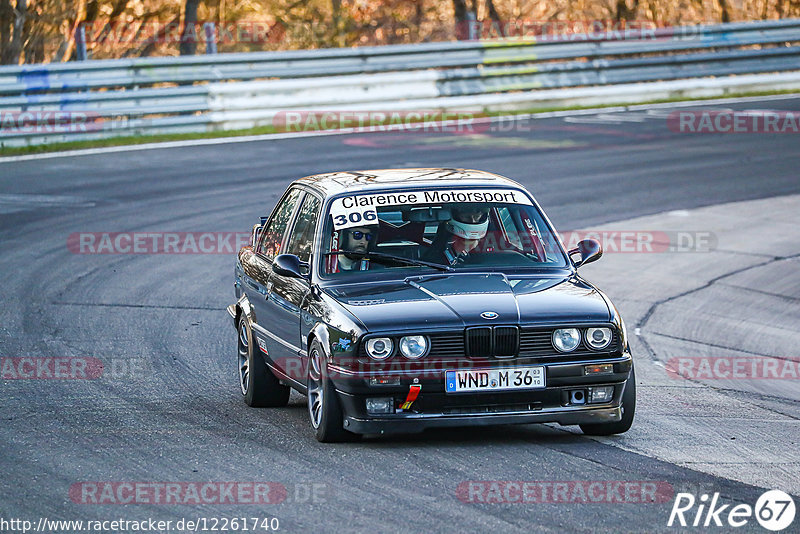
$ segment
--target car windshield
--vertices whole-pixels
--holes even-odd
[[[338,198],[331,203],[326,219],[323,243],[323,271],[326,275],[349,276],[359,271],[387,269],[413,271],[436,269],[444,271],[483,269],[564,267],[568,264],[555,236],[527,195],[515,189],[485,189],[442,190],[432,189],[427,191],[417,191],[362,194]]]

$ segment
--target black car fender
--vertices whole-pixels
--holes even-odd
[[[228,313],[233,317],[234,328],[238,328],[238,322],[243,312],[251,324],[256,323],[256,317],[255,312],[246,295],[242,295],[240,299],[234,304],[227,307]]]
[[[311,329],[308,335],[307,342],[308,351],[310,349],[313,341],[317,340],[322,347],[325,360],[330,364],[332,357],[330,346],[330,337],[328,327],[327,325],[321,322],[317,322]]]
[[[624,321],[619,311],[608,296],[602,291],[596,288],[595,288],[604,300],[605,301],[610,313],[610,320],[615,326],[621,338],[621,345],[624,352],[630,352],[629,340]]]

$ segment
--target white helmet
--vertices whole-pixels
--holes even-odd
[[[477,222],[472,222],[474,218],[466,222],[460,219],[458,211],[454,210],[452,217],[447,223],[447,229],[453,234],[467,240],[476,240],[481,239],[486,235],[488,227],[488,211],[479,210],[481,215]],[[471,211],[464,210],[468,213]]]

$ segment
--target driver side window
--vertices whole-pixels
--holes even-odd
[[[297,221],[291,234],[286,249],[286,253],[296,255],[304,262],[309,262],[312,251],[315,230],[320,208],[320,201],[313,195],[307,194],[299,211]]]
[[[263,231],[256,251],[270,259],[281,253],[280,249],[284,234],[290,221],[299,197],[301,193],[301,189],[293,189],[286,195],[273,212],[273,216]]]

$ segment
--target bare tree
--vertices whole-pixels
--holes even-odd
[[[493,0],[485,0],[485,6],[487,11],[488,17],[491,21],[493,26],[495,26],[499,37],[507,35],[503,26],[503,22],[494,4]]]
[[[179,47],[180,55],[192,55],[196,54],[198,36],[197,35],[196,27],[198,11],[200,0],[186,0],[185,4],[184,15],[183,30]]]
[[[77,28],[78,24],[82,23],[85,19],[86,15],[87,4],[86,0],[78,0],[74,22],[71,26],[71,35],[67,35],[67,45],[64,57],[66,61],[70,60],[75,50],[75,37],[74,33]]]
[[[413,25],[415,29],[416,40],[421,42],[422,38],[422,34],[421,30],[425,16],[425,0],[417,0],[414,4],[414,10]]]
[[[27,14],[27,0],[17,0],[15,7],[11,7],[10,0],[0,0],[0,64],[10,64],[14,65],[19,63],[23,46],[23,36]]]
[[[540,0],[457,0],[438,2],[427,0],[0,0],[0,63],[7,64],[71,60],[75,54],[75,29],[79,23],[86,23],[88,48],[95,59],[159,55],[192,54],[199,52],[198,18],[206,17],[228,25],[250,20],[269,20],[272,27],[265,42],[248,42],[229,38],[220,42],[221,51],[242,52],[266,49],[291,49],[336,46],[360,46],[448,39],[453,39],[453,21],[458,39],[510,36],[509,22],[522,18],[548,20],[615,20],[622,24],[641,19],[672,25],[714,20],[719,22],[800,16],[800,0],[681,0],[593,0],[544,2]],[[477,28],[469,28],[474,21],[484,25]]]
[[[468,11],[466,0],[453,0],[454,16],[454,20],[456,31],[456,38],[460,40],[467,39],[469,34],[469,30],[467,26],[469,22],[467,17]]]
[[[337,47],[345,47],[344,38],[344,30],[342,22],[342,4],[341,0],[331,0],[331,5],[334,35],[333,36],[333,41]]]
[[[729,11],[729,7],[726,0],[718,0],[719,5],[721,12],[721,22],[726,23],[730,22],[731,19]]]
[[[14,16],[14,10],[11,5],[9,0],[0,0],[0,64],[5,64],[5,58],[10,45],[12,32],[11,27]]]

